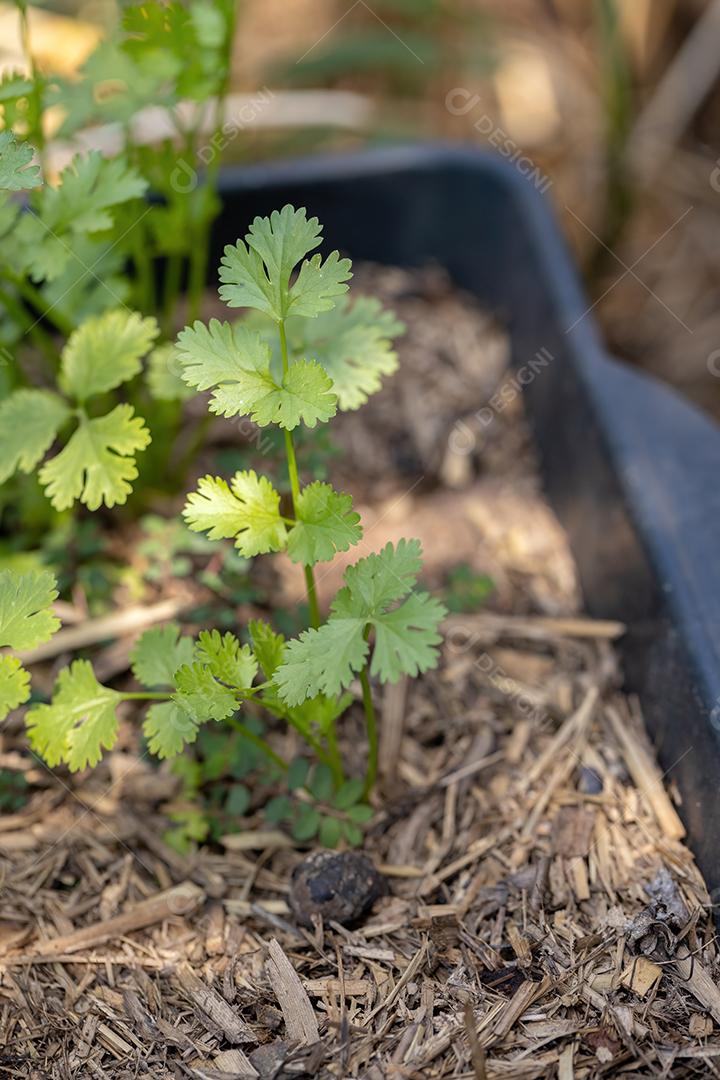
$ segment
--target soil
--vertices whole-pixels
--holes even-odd
[[[385,882],[369,912],[348,923],[297,916],[289,902],[292,875],[312,846],[296,843],[253,811],[222,841],[181,856],[161,839],[178,785],[167,764],[156,770],[141,753],[131,715],[116,748],[97,771],[77,776],[47,770],[26,748],[18,718],[2,735],[0,766],[23,772],[33,791],[25,807],[0,819],[0,1078],[289,1078],[500,1078],[636,1076],[708,1077],[720,1069],[720,968],[707,891],[686,846],[671,776],[660,776],[636,700],[625,696],[614,643],[623,626],[582,617],[575,569],[561,530],[543,499],[519,397],[507,393],[487,423],[487,403],[507,376],[508,346],[502,330],[433,270],[419,273],[364,267],[356,283],[391,303],[408,326],[399,372],[367,407],[337,424],[345,454],[333,464],[334,481],[354,492],[366,524],[362,554],[402,534],[421,536],[428,559],[428,584],[438,588],[457,564],[493,578],[494,590],[485,608],[449,615],[438,671],[380,692],[381,777],[363,850]],[[112,644],[96,651],[107,677],[127,681],[127,652],[143,618],[134,607]],[[351,772],[363,770],[359,718],[352,711],[341,738]],[[191,581],[155,601],[179,616],[201,588]],[[69,627],[86,643],[114,636],[89,622]],[[36,667],[40,679],[68,657],[55,653]],[[280,751],[292,751],[292,735],[278,730],[272,737]],[[326,599],[339,571],[334,567],[321,584]],[[279,579],[291,599],[298,583],[289,575]]]

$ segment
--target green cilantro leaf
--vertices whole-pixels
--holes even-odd
[[[339,297],[334,308],[321,314],[315,320],[291,319],[287,327],[289,345],[293,354],[318,361],[332,380],[340,410],[355,410],[367,401],[368,397],[380,389],[383,376],[394,374],[398,365],[397,355],[392,346],[392,340],[404,331],[404,326],[391,311],[383,309],[379,301],[372,297],[361,297],[351,303],[344,297]]]
[[[318,421],[327,422],[337,411],[337,398],[332,389],[332,381],[318,363],[313,361],[300,360],[291,365],[288,372],[283,378],[282,386],[278,389],[277,398],[272,411],[265,414],[266,418],[256,420],[260,426],[272,422],[288,430],[292,430],[302,422],[308,427],[313,428]]]
[[[67,227],[74,232],[95,232],[107,230],[113,226],[113,218],[109,210],[132,199],[141,198],[146,192],[148,184],[123,156],[106,158],[97,150],[75,156],[70,164],[62,171],[59,186],[45,188],[42,206],[42,218],[47,228],[56,232]]]
[[[308,629],[286,644],[284,661],[273,676],[283,702],[291,706],[301,705],[306,699],[320,693],[331,697],[336,696],[351,683],[354,676],[364,665],[370,647],[364,637],[364,622],[357,618],[344,619],[332,618],[318,629]]]
[[[266,477],[257,477],[253,470],[238,473],[232,478],[230,488],[223,479],[207,476],[198,482],[198,491],[189,495],[182,515],[192,531],[207,531],[210,540],[236,538],[236,546],[245,557],[282,550],[286,541],[286,528],[279,511],[280,496]]]
[[[19,250],[18,256],[35,281],[55,280],[75,258],[74,243],[90,233],[104,232],[113,226],[113,208],[145,194],[147,183],[132,166],[127,165],[123,157],[106,158],[95,150],[87,154],[76,156],[62,173],[58,187],[46,185],[39,194],[35,205],[19,219],[13,235]]]
[[[214,677],[234,689],[245,690],[251,687],[258,670],[258,663],[249,645],[241,645],[237,638],[229,631],[222,635],[216,630],[201,632],[195,650],[196,659],[207,666]]]
[[[115,707],[123,699],[121,694],[98,683],[89,660],[77,660],[60,673],[51,704],[35,706],[27,712],[26,721],[31,745],[52,767],[64,761],[73,772],[98,763],[104,749],[111,749],[116,741],[118,724]]]
[[[34,154],[33,147],[26,143],[18,142],[11,131],[0,131],[0,190],[20,191],[35,188],[41,185],[42,181],[39,166],[31,164]]]
[[[187,745],[195,742],[199,728],[197,723],[174,701],[154,703],[147,712],[143,726],[143,732],[151,752],[162,759],[177,756]]]
[[[422,565],[421,545],[417,539],[400,539],[395,547],[389,542],[381,552],[371,554],[346,569],[344,576],[346,587],[339,591],[332,606],[333,612],[341,616],[371,616],[384,609],[391,603],[407,595],[414,586]]]
[[[150,392],[155,400],[166,401],[184,401],[193,396],[193,390],[183,380],[181,376],[181,368],[178,351],[174,343],[163,343],[152,350],[148,358],[146,378]]]
[[[271,679],[282,661],[285,647],[285,639],[283,635],[275,633],[269,624],[260,620],[251,620],[248,625],[254,653],[262,671],[267,679]]]
[[[334,491],[329,483],[316,482],[304,487],[296,502],[298,521],[288,533],[288,554],[293,562],[309,565],[332,559],[337,552],[346,551],[363,537],[359,514],[352,510],[352,496]]]
[[[18,469],[26,473],[31,472],[52,444],[61,426],[70,417],[70,411],[60,397],[49,391],[34,389],[20,389],[11,394],[0,403],[0,483],[4,482]]]
[[[71,336],[63,351],[59,383],[64,392],[81,403],[93,395],[106,392],[133,378],[141,369],[141,362],[160,331],[155,318],[143,318],[138,313],[119,308],[86,320]]]
[[[163,626],[150,628],[139,637],[132,650],[130,656],[133,673],[140,683],[150,689],[162,687],[175,687],[174,676],[179,667],[193,662],[194,644],[190,637],[181,636],[179,626],[172,622]]]
[[[305,209],[296,210],[287,204],[280,212],[276,211],[268,218],[255,218],[244,241],[226,247],[219,273],[221,283],[220,296],[231,307],[252,307],[264,312],[279,322],[291,314],[311,316],[332,308],[335,298],[347,291],[347,282],[351,276],[349,260],[340,258],[335,250],[323,264],[319,253],[303,262],[295,282],[291,286],[290,279],[296,266],[306,255],[320,244],[322,229],[316,218],[307,219]]]
[[[415,675],[435,665],[440,637],[436,629],[445,614],[444,606],[426,593],[411,593],[420,565],[420,546],[418,542],[401,540],[395,549],[390,543],[379,553],[368,556],[346,570],[344,576],[345,585],[334,600],[328,622],[317,630],[308,630],[286,645],[284,661],[274,676],[281,700],[293,707],[320,692],[333,696],[349,686],[354,676],[364,665],[369,651],[368,634],[374,630],[374,643],[370,671],[383,682],[396,680],[404,673]],[[398,607],[389,607],[404,597],[408,598]]]
[[[414,676],[435,666],[437,662],[437,646],[442,640],[437,628],[447,612],[441,602],[426,593],[412,593],[399,607],[374,617],[375,642],[370,672],[374,676],[378,676],[381,682],[395,682],[404,674]]]
[[[175,675],[175,684],[177,689],[173,699],[190,717],[197,725],[211,719],[218,721],[224,720],[237,710],[237,701],[234,693],[215,679],[210,669],[199,661],[179,668]]]
[[[131,482],[138,474],[133,453],[144,449],[150,441],[150,435],[141,417],[135,417],[131,406],[124,403],[117,406],[107,415],[93,419],[82,418],[80,424],[63,450],[44,464],[38,476],[56,510],[68,509],[78,498],[93,511],[103,503],[109,507],[124,503],[131,490]]]
[[[0,647],[5,646],[18,650],[30,649],[49,640],[60,626],[59,619],[51,612],[50,607],[57,598],[56,581],[50,572],[30,572],[20,574],[7,570],[0,572]]]
[[[0,721],[4,720],[10,712],[30,698],[30,681],[28,672],[24,669],[17,658],[10,656],[0,656]]]
[[[198,321],[180,333],[177,344],[185,382],[201,391],[214,388],[209,407],[211,411],[227,417],[248,414],[260,427],[273,423],[292,431],[301,421],[311,428],[319,421],[326,421],[336,413],[336,400],[331,381],[318,363],[306,361],[297,361],[278,383],[272,374],[270,348],[257,333],[241,325],[234,328],[213,318],[207,327]]]

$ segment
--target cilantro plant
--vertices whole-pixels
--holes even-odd
[[[14,650],[31,649],[50,639],[61,624],[50,608],[57,595],[53,576],[47,572],[18,574],[8,570],[0,573],[0,648],[8,647]],[[30,696],[30,676],[17,657],[3,652],[0,656],[0,720],[4,720],[11,711],[28,700]]]
[[[182,401],[188,389],[173,373],[173,347],[168,339],[176,332],[179,293],[186,280],[191,316],[198,315],[206,277],[210,227],[220,207],[215,189],[225,131],[237,0],[193,0],[190,4],[153,0],[124,6],[117,28],[93,50],[76,78],[65,79],[40,73],[30,49],[26,0],[16,0],[26,58],[26,74],[7,72],[0,79],[0,346],[4,357],[0,367],[1,432],[10,421],[17,426],[39,404],[37,421],[11,455],[12,467],[4,459],[0,483],[18,466],[25,473],[42,457],[52,440],[51,432],[70,415],[56,395],[40,397],[38,388],[54,388],[62,344],[89,321],[108,315],[110,323],[90,323],[108,329],[122,321],[123,310],[158,319],[166,340],[148,355],[146,365],[130,360],[121,366],[122,378],[92,393],[103,395],[104,420],[91,412],[58,461],[61,470],[74,469],[75,480],[57,478],[49,462],[41,479],[56,508],[80,499],[88,505],[124,501],[136,471],[131,459],[150,439],[134,412],[140,402],[159,445],[171,444],[180,430]],[[81,146],[87,129],[102,124],[111,140],[113,157],[94,150],[76,153],[56,177],[51,173],[47,129],[55,128],[53,140]],[[164,110],[164,135],[150,144],[138,120],[139,112]],[[105,476],[96,483],[91,459],[84,479],[79,480],[81,455],[93,446]],[[159,474],[167,481],[166,457],[150,452],[148,480]],[[61,377],[59,388],[73,407],[86,404]],[[113,357],[98,353],[93,361],[108,372]],[[87,330],[83,347],[103,346]],[[140,387],[136,378],[145,365],[145,381]],[[33,390],[32,396],[12,395],[21,390]],[[19,191],[27,192],[22,202],[13,196]]]
[[[193,639],[173,624],[146,631],[132,653],[132,670],[143,690],[123,692],[99,684],[88,660],[77,660],[61,673],[51,703],[34,706],[26,716],[31,744],[52,766],[65,761],[73,771],[95,764],[116,739],[119,706],[128,700],[150,702],[142,728],[150,751],[161,758],[173,757],[198,739],[202,727],[214,722],[231,728],[286,778],[288,793],[273,801],[268,811],[274,820],[294,820],[294,835],[303,840],[319,833],[325,843],[358,842],[359,826],[371,813],[365,802],[378,774],[378,735],[371,680],[385,683],[426,671],[437,663],[442,604],[415,586],[422,566],[419,541],[403,539],[349,565],[324,622],[320,614],[315,568],[362,541],[362,527],[350,496],[321,481],[302,482],[295,453],[294,432],[328,422],[341,409],[356,409],[397,366],[390,338],[402,329],[393,316],[367,300],[347,301],[351,264],[334,251],[324,259],[314,250],[321,244],[321,226],[304,211],[288,206],[266,218],[255,218],[245,239],[226,247],[220,270],[220,296],[231,309],[251,309],[236,322],[195,321],[180,333],[176,346],[185,384],[208,394],[210,412],[227,417],[249,417],[261,428],[274,425],[283,432],[289,490],[287,495],[254,468],[237,472],[229,479],[205,475],[188,498],[183,516],[192,531],[205,532],[210,540],[231,540],[243,558],[282,552],[303,568],[311,625],[289,642],[264,621],[251,621],[243,635],[204,629]],[[337,722],[352,703],[357,679],[368,733],[365,779],[347,778],[338,745]],[[259,711],[278,719],[300,733],[316,761],[285,761],[254,723]],[[199,823],[194,817],[183,836],[198,835]]]

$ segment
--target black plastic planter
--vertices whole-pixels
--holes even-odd
[[[568,534],[578,562],[588,613],[623,620],[630,629],[621,643],[628,690],[639,693],[663,768],[674,779],[683,798],[682,812],[692,847],[711,889],[720,888],[720,843],[717,833],[720,791],[720,428],[664,385],[606,356],[574,269],[548,208],[531,183],[507,162],[480,152],[441,146],[419,146],[225,171],[222,178],[223,211],[216,227],[212,265],[217,266],[223,245],[243,234],[250,219],[289,202],[305,206],[324,223],[327,242],[355,258],[400,265],[443,264],[456,282],[497,313],[509,329],[518,370],[540,355],[543,369],[525,387],[526,404],[539,446],[547,492]]]

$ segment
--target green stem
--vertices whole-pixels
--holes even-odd
[[[344,773],[341,755],[338,744],[335,722],[333,721],[328,730],[326,738],[328,750],[329,762],[335,782],[338,787],[344,782]]]
[[[155,288],[150,246],[146,241],[145,230],[141,223],[133,229],[133,260],[135,265],[137,288],[137,306],[144,314],[153,314],[155,306]]]
[[[214,127],[211,143],[213,153],[207,168],[202,191],[203,203],[214,198],[217,187],[217,179],[221,162],[218,146],[225,119],[225,104],[230,84],[232,65],[232,55],[235,33],[237,4],[233,4],[228,22],[222,76],[217,88]],[[192,246],[190,256],[189,287],[189,320],[191,324],[199,315],[202,293],[206,283],[209,252],[210,230],[214,216],[205,205],[201,205],[199,227]]]
[[[44,182],[46,173],[45,150],[45,136],[43,128],[43,110],[42,106],[43,80],[37,66],[31,46],[27,2],[18,3],[20,18],[20,28],[22,48],[27,61],[33,86],[30,98],[32,104],[33,122],[30,132],[30,140],[35,146],[38,152],[41,176]]]
[[[241,734],[258,749],[284,771],[289,768],[288,764],[270,745],[267,741],[260,736],[254,733],[241,722],[234,717],[230,717],[226,722],[236,731]]]
[[[364,793],[366,798],[373,788],[377,777],[378,767],[378,732],[376,715],[369,678],[368,666],[367,662],[360,673],[360,680],[362,689],[363,705],[365,714],[368,745],[368,757]],[[366,641],[370,631],[366,628],[365,635]]]
[[[300,492],[297,460],[291,432],[285,429],[284,434],[289,476],[291,489],[294,515],[297,520],[299,516],[297,506]],[[316,629],[320,626],[320,613],[313,567],[306,564],[304,571],[307,596],[311,622],[312,627]],[[284,376],[288,374],[289,364],[288,347],[284,321],[280,320],[279,329],[282,363]]]
[[[136,700],[140,701],[145,700],[162,700],[166,701],[171,700],[171,695],[166,692],[144,692],[123,692],[121,696],[123,700]]]
[[[55,308],[48,307],[48,302],[39,290],[27,279],[17,276],[13,276],[8,280],[11,280],[25,300],[35,308],[38,316],[51,322],[65,337],[69,337],[75,329],[73,321],[65,316]]]
[[[163,323],[165,335],[169,338],[173,336],[175,308],[179,292],[182,270],[182,257],[177,253],[172,253],[166,261],[163,300]],[[193,315],[191,322],[195,320]]]
[[[20,302],[0,288],[0,303],[11,316],[22,325],[23,331],[37,346],[52,365],[51,369],[53,376],[60,359],[60,354],[51,337],[38,322],[31,324],[30,319],[27,312]]]

